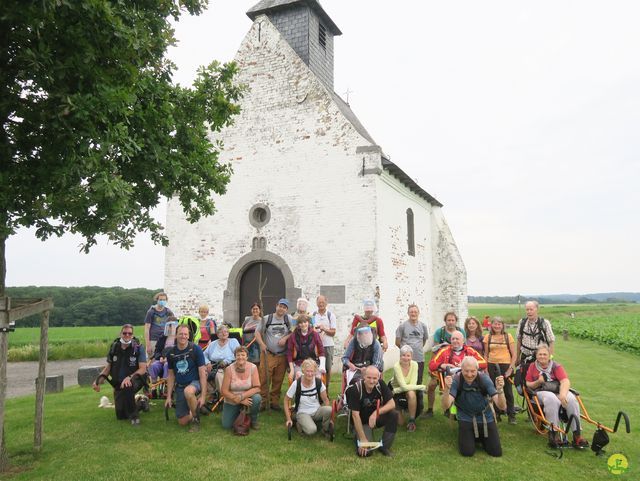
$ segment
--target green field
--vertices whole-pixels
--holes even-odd
[[[95,357],[103,357],[108,350],[111,342],[119,336],[120,327],[116,326],[90,327],[55,327],[48,330],[49,343],[48,348],[48,359],[53,360],[76,359]],[[10,362],[21,361],[38,361],[40,336],[40,328],[22,328],[18,327],[15,331],[9,334],[9,347],[8,358]],[[143,327],[136,327],[134,331],[139,339],[143,339],[144,331]]]
[[[123,480],[194,479],[279,481],[300,476],[307,481],[348,480],[376,481],[401,480],[520,480],[533,478],[539,481],[609,480],[617,478],[607,471],[607,457],[595,457],[591,451],[566,450],[561,460],[551,456],[544,438],[534,433],[524,414],[518,415],[518,425],[499,424],[504,456],[493,460],[480,451],[472,458],[463,458],[457,454],[456,425],[439,414],[429,421],[419,420],[416,433],[408,433],[401,426],[394,447],[395,457],[391,459],[376,455],[369,459],[357,459],[353,452],[352,441],[345,436],[345,418],[339,419],[337,440],[333,443],[318,437],[303,439],[295,434],[292,442],[287,441],[283,415],[272,413],[261,416],[262,429],[245,437],[236,437],[221,430],[219,414],[204,418],[201,432],[192,435],[179,427],[174,419],[166,423],[160,404],[156,403],[151,412],[143,415],[141,428],[136,429],[116,420],[113,411],[97,409],[99,395],[88,388],[72,387],[62,394],[47,395],[44,448],[39,456],[32,455],[34,396],[8,400],[6,414],[7,441],[13,473],[5,478],[15,480]],[[640,437],[635,429],[640,418],[640,384],[632,380],[640,379],[640,362],[637,355],[614,350],[590,341],[572,339],[566,342],[559,339],[556,348],[556,359],[565,365],[573,384],[581,393],[592,417],[612,426],[617,410],[624,409],[632,420],[632,434],[620,432],[612,435],[607,454],[622,453],[629,459],[631,469],[619,479],[640,479]],[[591,440],[594,427],[585,427],[585,435]],[[333,394],[339,389],[337,381],[332,386]]]
[[[624,350],[640,354],[640,304],[576,304],[572,305],[540,305],[540,315],[551,320],[555,332],[558,337],[566,329],[571,336],[592,340]],[[54,360],[94,357],[103,357],[113,339],[117,338],[119,331],[119,326],[100,326],[98,327],[57,327],[49,329],[49,359]],[[9,361],[28,361],[38,360],[40,328],[18,328],[9,337]],[[499,315],[509,324],[516,324],[520,318],[524,316],[524,305],[484,304],[469,304],[469,313],[481,319],[486,315],[494,316]],[[135,328],[136,335],[142,340],[143,334],[143,326]],[[575,318],[570,317],[573,311]]]
[[[588,339],[611,346],[617,349],[633,352],[640,354],[640,304],[588,304],[584,305],[540,305],[539,315],[551,320],[555,335],[560,336],[563,330],[567,330],[570,336]],[[486,314],[492,316],[499,315],[509,324],[516,324],[519,318],[524,317],[524,306],[512,305],[484,304],[470,304],[469,309],[470,314],[482,319]],[[570,316],[574,312],[574,319]]]

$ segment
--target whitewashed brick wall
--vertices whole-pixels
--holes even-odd
[[[233,165],[234,172],[226,194],[216,199],[217,214],[192,225],[186,222],[178,202],[169,202],[167,214],[167,232],[171,242],[166,251],[165,285],[171,305],[178,314],[194,313],[199,303],[206,302],[218,317],[222,314],[224,294],[232,267],[243,256],[251,252],[253,237],[266,237],[268,251],[282,258],[292,271],[295,284],[313,303],[321,285],[345,285],[345,304],[329,304],[338,318],[337,346],[346,337],[353,313],[359,311],[362,299],[373,297],[377,285],[382,291],[381,315],[389,325],[389,340],[392,345],[397,322],[405,317],[407,303],[414,300],[431,315],[439,311],[440,296],[433,293],[432,264],[438,263],[437,278],[440,285],[451,279],[439,264],[455,256],[450,253],[434,256],[431,244],[438,238],[442,248],[450,249],[448,232],[439,236],[435,231],[443,223],[438,216],[435,227],[433,210],[428,204],[392,179],[381,180],[381,153],[361,136],[335,105],[329,92],[291,48],[265,16],[259,16],[241,44],[235,59],[241,69],[237,81],[250,87],[242,101],[242,112],[220,136],[225,147],[220,159]],[[416,217],[416,258],[406,259],[405,212],[410,205]],[[267,204],[271,212],[271,221],[263,228],[254,228],[249,221],[249,210],[256,203]]]

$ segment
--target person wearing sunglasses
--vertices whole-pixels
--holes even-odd
[[[96,392],[100,392],[100,385],[106,380],[114,389],[114,400],[116,417],[120,420],[129,420],[132,426],[138,426],[140,422],[137,406],[135,400],[135,394],[145,385],[146,377],[147,359],[145,350],[137,338],[133,336],[133,325],[126,324],[121,327],[120,337],[113,342],[108,353],[106,365],[93,383],[93,388]]]

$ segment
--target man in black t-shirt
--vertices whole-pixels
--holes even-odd
[[[391,456],[390,449],[394,441],[398,420],[393,394],[386,384],[380,380],[380,373],[375,366],[368,366],[365,371],[364,378],[351,385],[345,392],[348,406],[351,411],[355,433],[356,453],[360,457],[371,456],[372,450],[362,444],[373,441],[373,429],[377,427],[383,427],[382,446],[379,447],[381,454]]]
[[[110,349],[107,358],[107,364],[92,385],[95,392],[100,392],[100,385],[105,379],[114,387],[114,397],[115,411],[117,419],[128,419],[134,427],[140,425],[138,410],[135,401],[135,393],[145,385],[147,360],[145,351],[141,346],[137,338],[133,337],[133,325],[126,324],[121,328],[120,339],[115,340]]]

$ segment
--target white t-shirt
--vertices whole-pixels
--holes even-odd
[[[321,325],[329,329],[337,329],[335,314],[334,314],[327,310],[324,315],[317,312],[314,313],[314,326],[319,326]],[[321,338],[324,346],[334,346],[334,341],[332,336],[328,336],[323,332],[321,332]]]
[[[299,406],[297,408],[297,413],[313,415],[320,408],[319,396],[316,395],[316,380],[313,379],[311,387],[306,387],[303,383],[301,387],[301,393]],[[295,402],[295,395],[297,383],[302,381],[302,377],[300,379],[292,383],[287,391],[286,395]],[[326,391],[325,385],[321,382],[321,392]]]

